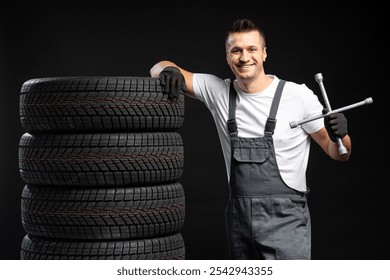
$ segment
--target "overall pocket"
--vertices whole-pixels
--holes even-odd
[[[264,168],[262,167],[268,158],[270,153],[269,149],[263,145],[257,145],[257,143],[250,145],[252,143],[244,143],[243,145],[239,145],[233,146],[233,161],[232,170],[235,174],[236,179],[240,180],[240,184],[249,186],[253,184],[253,180],[257,181],[259,177],[264,176]]]
[[[235,147],[233,153],[233,157],[237,162],[248,163],[263,163],[268,157],[269,153],[269,149],[265,148],[253,147]]]

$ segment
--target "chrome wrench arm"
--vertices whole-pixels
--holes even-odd
[[[328,111],[332,111],[331,106],[329,102],[325,88],[323,84],[323,77],[321,73],[317,73],[316,75],[315,73],[315,79],[319,85],[320,89],[322,93],[325,104]],[[347,150],[345,146],[343,145],[342,140],[341,138],[337,137],[337,141],[339,148],[339,153],[340,155],[347,154]]]

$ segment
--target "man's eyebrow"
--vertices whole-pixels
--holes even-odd
[[[237,49],[242,50],[242,49],[255,48],[259,48],[259,46],[255,45],[250,45],[245,47],[241,47],[235,46],[231,47],[231,50]]]

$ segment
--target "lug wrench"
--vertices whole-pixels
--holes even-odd
[[[321,73],[317,73],[315,76],[316,81],[318,82],[325,102],[326,108],[329,109],[328,113],[324,114],[320,114],[303,120],[299,121],[290,122],[290,128],[294,128],[304,123],[325,117],[331,114],[336,113],[357,107],[363,105],[373,104],[373,99],[370,97],[360,102],[355,103],[335,110],[332,110],[325,90],[323,83],[323,77]],[[347,150],[343,144],[341,139],[337,137],[337,141],[339,146],[339,154],[342,155],[347,153]]]
[[[331,111],[332,110],[326,93],[325,88],[323,84],[323,77],[321,73],[317,73],[316,75],[315,73],[315,79],[319,85],[319,86],[321,90],[326,107],[329,110],[327,111]],[[341,138],[337,137],[337,140],[339,148],[339,154],[342,155],[347,153],[347,150],[343,144]]]

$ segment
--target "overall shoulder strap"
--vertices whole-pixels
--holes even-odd
[[[269,116],[266,123],[265,130],[265,134],[273,134],[276,124],[276,116],[281,97],[283,90],[286,81],[281,79],[278,84],[277,87],[272,103],[270,110]]]
[[[231,137],[237,136],[238,132],[237,131],[237,126],[235,118],[236,106],[236,97],[237,93],[235,89],[233,84],[233,80],[230,81],[229,94],[229,117],[227,123],[229,133]]]

